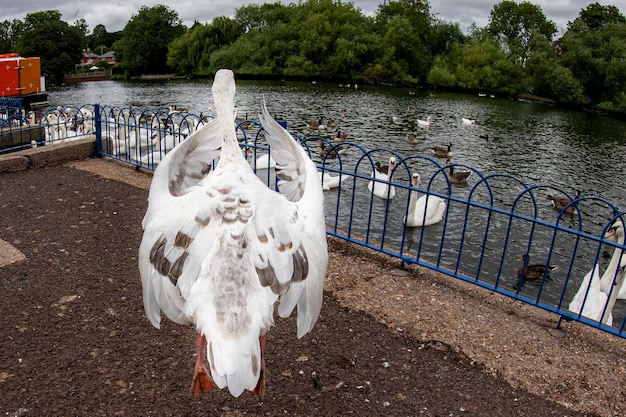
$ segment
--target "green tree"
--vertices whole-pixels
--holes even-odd
[[[603,6],[596,2],[588,5],[588,7],[582,10],[579,15],[579,19],[584,22],[589,30],[594,31],[600,29],[608,24],[614,23],[618,24],[625,23],[625,19],[616,6],[611,5]]]
[[[402,0],[392,1],[387,0],[379,6],[375,19],[378,31],[383,38],[385,49],[384,56],[379,58],[378,67],[383,68],[386,62],[394,61],[394,65],[389,65],[389,74],[395,74],[395,81],[406,81],[410,82],[425,81],[433,56],[432,52],[435,48],[432,33],[432,19],[430,13],[429,2],[420,0]]]
[[[96,51],[96,48],[100,46],[111,46],[107,44],[108,39],[108,33],[106,28],[103,24],[99,24],[94,27],[92,34],[88,36],[88,45],[91,50]]]
[[[521,67],[515,65],[498,46],[488,39],[482,40],[475,39],[461,47],[458,62],[455,69],[455,74],[459,87],[473,91],[488,91],[514,95],[523,90],[523,79]]]
[[[61,82],[65,73],[73,71],[82,58],[82,46],[85,42],[85,36],[81,29],[60,20],[61,14],[57,9],[26,14],[23,30],[17,45],[18,52],[24,57],[41,57],[41,71],[52,84]]]
[[[612,6],[604,6],[594,3],[580,13],[578,18],[568,24],[568,29],[559,42],[560,63],[571,72],[583,87],[584,93],[591,105],[606,108],[614,106],[618,109],[621,105],[623,95],[626,90],[626,19]]]
[[[23,22],[16,19],[12,21],[6,20],[0,23],[0,53],[6,53],[15,52],[18,41],[23,31]]]
[[[525,66],[527,58],[531,53],[532,39],[537,36],[542,36],[551,41],[557,30],[555,23],[547,19],[540,7],[527,1],[517,3],[511,0],[504,0],[494,6],[490,14],[490,20],[486,30],[499,41],[503,49],[512,60],[517,64]]]
[[[168,44],[185,33],[186,29],[176,12],[164,5],[160,4],[152,7],[142,6],[136,15],[133,15],[124,28],[122,38],[113,45],[116,57],[116,61],[121,63],[128,76],[143,74],[156,74],[172,72],[174,69],[167,65]]]
[[[553,99],[562,104],[581,105],[585,105],[588,100],[584,93],[581,83],[577,80],[569,69],[564,67],[559,61],[552,44],[542,37],[536,37],[534,40],[533,51],[528,59],[526,67],[526,71],[532,81],[528,92],[544,97]]]
[[[223,47],[231,44],[242,34],[242,30],[238,23],[234,20],[226,17],[217,17],[209,24],[204,25],[197,23],[183,35],[171,42],[167,57],[167,64],[171,67],[176,69],[178,73],[187,74],[209,74],[210,58],[211,54]]]

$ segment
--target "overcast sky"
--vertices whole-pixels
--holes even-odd
[[[276,1],[248,0],[137,0],[58,0],[52,3],[48,0],[0,0],[0,21],[18,19],[22,20],[29,13],[45,10],[59,10],[62,14],[62,20],[71,24],[76,19],[81,18],[85,19],[91,32],[96,25],[103,24],[109,33],[122,30],[129,19],[144,5],[149,7],[158,4],[163,4],[176,11],[186,26],[191,26],[195,20],[205,23],[219,16],[234,16],[235,10],[245,4],[259,4]],[[459,23],[464,33],[473,21],[481,28],[487,24],[490,11],[500,1],[478,0],[430,0],[431,10],[443,20]],[[590,0],[537,0],[531,2],[540,6],[547,18],[555,22],[559,29],[565,29],[568,21],[574,20],[582,9],[595,2]],[[354,5],[366,14],[374,14],[378,6],[384,0],[354,0]],[[626,11],[626,0],[597,2],[603,5],[616,5],[623,15]],[[293,0],[283,0],[283,3],[289,3]]]

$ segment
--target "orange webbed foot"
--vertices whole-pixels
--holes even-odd
[[[261,357],[261,364],[258,383],[252,392],[256,394],[259,398],[263,398],[265,389],[265,362],[264,358],[265,342],[265,336],[260,336],[259,338]]]
[[[207,392],[214,388],[218,388],[213,379],[212,379],[203,363],[203,350],[206,343],[206,338],[199,333],[196,333],[196,346],[197,356],[191,388],[191,395],[195,397],[202,392]]]
[[[194,398],[202,392],[207,392],[214,388],[218,388],[218,387],[213,380],[209,375],[203,364],[201,369],[196,369],[192,381],[191,394]]]

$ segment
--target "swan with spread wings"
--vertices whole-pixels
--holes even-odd
[[[240,396],[245,389],[263,397],[265,385],[265,364],[263,358],[266,334],[273,324],[275,303],[279,317],[288,317],[297,305],[297,338],[311,331],[317,320],[322,306],[323,286],[328,260],[323,204],[323,193],[316,167],[300,144],[270,116],[264,103],[260,118],[276,164],[279,192],[270,189],[255,175],[238,144],[234,121],[235,80],[231,70],[221,70],[216,73],[212,91],[218,116],[168,153],[155,171],[149,194],[148,207],[143,223],[144,234],[139,251],[139,268],[142,281],[145,312],[152,324],[159,329],[162,311],[173,322],[195,326],[197,356],[191,391],[194,396],[216,387],[227,387],[233,396]],[[208,360],[210,371],[204,365],[204,356]]]

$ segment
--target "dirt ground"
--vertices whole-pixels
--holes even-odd
[[[10,416],[59,416],[78,415],[101,416],[300,416],[305,415],[328,416],[348,415],[371,416],[557,416],[610,415],[599,412],[579,412],[545,395],[538,395],[518,384],[514,386],[499,373],[446,342],[429,336],[424,338],[363,312],[363,306],[351,305],[332,284],[325,293],[321,316],[313,331],[299,341],[295,335],[295,315],[287,320],[278,319],[268,335],[266,349],[267,387],[263,401],[246,391],[239,399],[217,390],[192,398],[189,393],[194,362],[194,329],[163,320],[161,331],[152,327],[144,315],[137,259],[150,176],[124,168],[114,168],[129,184],[68,165],[1,174],[0,179],[0,238],[20,252],[5,252],[11,261],[0,267],[0,414]],[[331,238],[329,277],[343,274],[346,266],[371,263],[394,274],[394,263],[370,257],[368,253]]]

